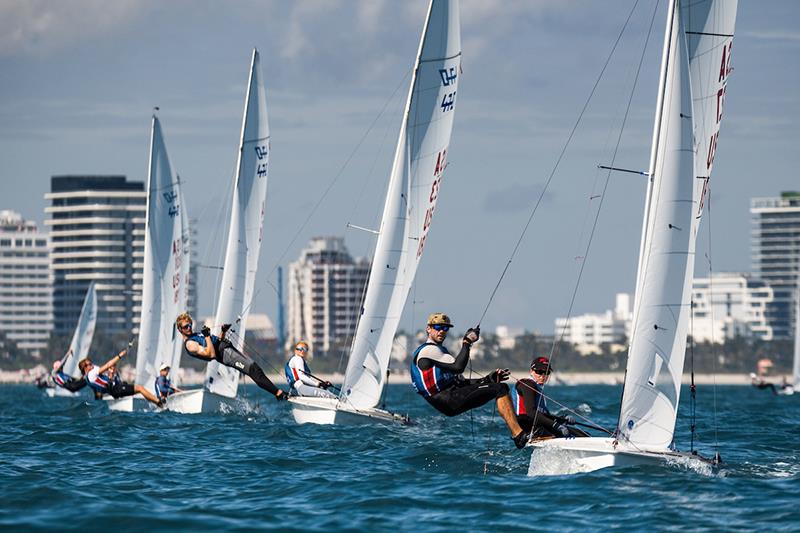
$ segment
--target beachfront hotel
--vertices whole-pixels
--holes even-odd
[[[793,337],[794,328],[793,305],[800,274],[800,192],[783,192],[780,197],[762,198],[752,198],[750,210],[752,222],[751,239],[752,268],[757,275],[771,286],[774,292],[774,300],[767,310],[767,319],[772,328],[775,339],[788,339]]]
[[[96,282],[98,301],[97,330],[109,334],[134,331],[138,326],[141,304],[144,236],[146,212],[146,194],[143,182],[131,181],[120,175],[66,175],[51,177],[51,191],[44,196],[50,205],[44,209],[50,230],[53,289],[54,331],[58,336],[71,333],[79,316],[86,292],[91,282]]]
[[[35,356],[40,356],[47,345],[53,326],[53,311],[50,261],[46,233],[40,232],[35,222],[25,220],[19,213],[4,209],[0,214],[0,330],[21,349]]]

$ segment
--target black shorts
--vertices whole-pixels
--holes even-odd
[[[504,383],[491,383],[481,384],[475,383],[473,384],[458,384],[431,397],[426,397],[427,401],[436,409],[447,416],[455,416],[485,404],[493,400],[509,394],[509,387]]]
[[[135,390],[134,385],[126,382],[119,382],[109,387],[109,394],[115,399],[123,397],[132,396],[135,394]]]

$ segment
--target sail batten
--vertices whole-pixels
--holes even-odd
[[[436,207],[452,129],[461,61],[458,1],[454,0],[431,0],[424,25],[397,143],[362,314],[358,322],[342,390],[342,400],[354,408],[371,408],[377,405],[382,395],[394,336],[423,252]]]
[[[233,338],[243,340],[246,333],[245,326],[254,293],[255,279],[261,247],[269,168],[270,140],[265,92],[261,74],[259,51],[253,50],[239,144],[237,168],[226,251],[217,309],[215,315],[215,326],[232,323]],[[213,361],[207,366],[206,385],[209,391],[228,397],[236,397],[240,373]]]

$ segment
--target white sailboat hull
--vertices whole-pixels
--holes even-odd
[[[45,389],[45,393],[49,398],[58,397],[77,397],[81,394],[78,392],[72,392],[60,387],[49,387]]]
[[[109,397],[105,397],[104,399],[107,403],[108,408],[112,411],[123,412],[144,412],[157,410],[155,406],[139,394],[135,395],[116,399]]]
[[[627,447],[623,443],[614,444],[615,440],[611,438],[594,437],[562,439],[562,438],[538,441],[529,446],[533,448],[528,476],[565,475],[590,472],[611,467],[621,467],[639,465],[663,465],[666,461],[691,467],[710,468],[711,462],[697,455],[672,451],[668,449],[658,450],[643,450]]]
[[[227,407],[233,408],[234,399],[213,393],[205,389],[197,389],[176,393],[168,397],[165,407],[167,410],[184,414],[203,414],[219,412]]]
[[[295,421],[299,424],[310,423],[324,425],[338,424],[343,425],[359,425],[379,423],[384,424],[390,424],[394,423],[407,424],[411,421],[406,417],[376,408],[369,408],[355,409],[342,403],[338,399],[309,397],[293,397],[289,399]]]

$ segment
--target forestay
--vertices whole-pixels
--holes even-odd
[[[237,170],[226,253],[215,321],[217,325],[231,323],[236,335],[231,338],[244,339],[246,321],[254,291],[254,285],[261,246],[269,167],[268,163],[270,148],[268,121],[265,92],[261,76],[260,61],[258,51],[254,49],[253,53],[240,140]],[[236,397],[240,373],[213,361],[207,366],[206,385],[211,392],[228,397]]]
[[[73,334],[69,349],[69,354],[62,367],[62,371],[66,374],[76,378],[81,376],[78,366],[79,361],[87,357],[93,338],[97,315],[97,300],[95,284],[93,281],[89,287],[85,296],[80,315]]]
[[[179,180],[172,172],[159,120],[154,116],[152,120],[151,144],[149,166],[147,212],[145,233],[141,315],[137,349],[136,372],[136,383],[152,389],[162,363],[168,363],[177,374],[177,356],[183,345],[175,327],[175,317],[186,309],[187,281],[183,239],[184,235],[185,208]]]
[[[729,73],[730,40],[718,46],[712,43],[712,39],[724,40],[718,34],[732,34],[736,2],[718,2],[687,2],[686,6],[671,4],[666,36],[650,166],[650,172],[637,280],[632,336],[618,430],[619,437],[642,449],[658,449],[668,447],[673,439],[686,346],[696,238],[717,140],[726,80]],[[695,85],[699,88],[692,105]],[[709,69],[718,77],[710,78]]]
[[[458,1],[433,0],[430,5],[420,45],[390,177],[381,224],[361,317],[358,323],[342,389],[342,400],[356,408],[369,408],[377,405],[382,393],[393,341],[405,303],[424,249],[439,195],[452,128],[460,70],[461,52]]]

